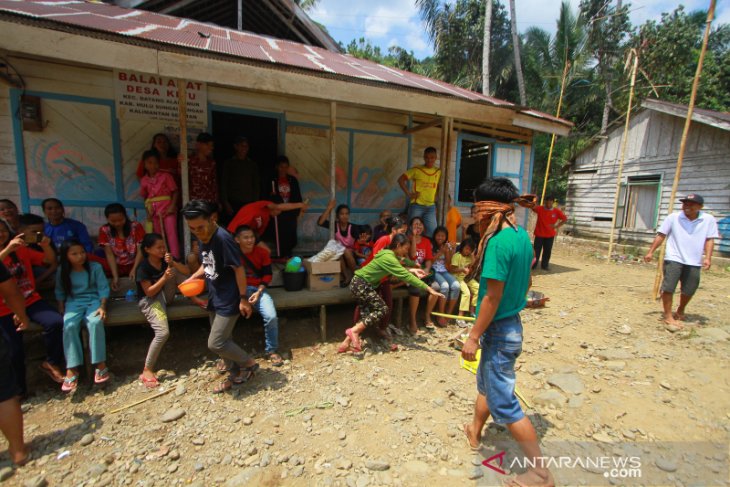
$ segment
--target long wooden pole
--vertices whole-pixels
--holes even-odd
[[[178,97],[178,110],[180,133],[181,176],[181,201],[183,205],[189,201],[189,184],[188,161],[187,132],[187,111],[186,109],[187,105],[186,84],[185,80],[177,79]],[[190,252],[190,231],[187,225],[183,225],[184,245],[184,254],[182,257],[184,262],[186,257]]]
[[[675,201],[686,147],[686,143],[690,127],[696,99],[696,95],[700,78],[712,23],[716,4],[716,0],[711,0],[707,16],[703,41],[694,78],[680,146],[672,189],[668,206],[668,214],[672,214]],[[652,295],[655,299],[659,297],[659,289],[662,278],[664,257],[665,253],[665,245],[661,245],[660,250]]]
[[[330,127],[329,131],[330,143],[330,193],[331,199],[336,199],[336,121],[337,103],[333,101],[330,104]],[[336,216],[330,216],[330,240],[334,239],[336,222]]]
[[[438,202],[435,202],[437,209],[437,221],[438,223],[443,216],[444,181],[447,176],[446,171],[446,161],[448,149],[449,117],[442,117],[442,126],[440,150],[440,164],[441,176],[439,181],[437,190],[438,196]]]
[[[616,217],[621,189],[622,173],[628,142],[628,131],[630,123],[632,105],[634,93],[636,75],[638,68],[638,54],[635,50],[631,50],[628,56],[633,56],[633,60],[631,74],[630,88],[628,104],[625,119],[625,123],[622,141],[621,153],[616,181],[616,186],[612,216],[608,253],[608,262],[610,262],[613,249],[616,223]]]
[[[549,179],[549,174],[556,135],[552,134],[545,174],[543,188],[540,203],[542,206],[546,193],[547,184]],[[558,106],[556,112],[556,117],[560,117],[564,93],[565,84],[570,66],[570,61],[566,60],[562,77]]]
[[[450,168],[451,164],[452,140],[451,134],[452,136],[454,120],[449,117],[448,122],[448,128],[446,140],[446,150],[444,154],[441,155],[444,162],[444,168],[442,169],[441,178],[444,182],[443,187],[443,191],[441,200],[442,202],[442,208],[440,216],[441,218],[441,225],[446,225],[446,215],[448,211],[449,181]]]

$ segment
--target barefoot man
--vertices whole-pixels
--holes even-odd
[[[664,323],[675,330],[683,327],[682,322],[685,318],[685,309],[699,286],[701,269],[709,270],[714,246],[714,239],[719,238],[717,223],[713,216],[700,211],[705,203],[703,197],[695,193],[682,198],[682,211],[670,214],[661,225],[651,246],[644,258],[645,262],[651,262],[655,250],[667,239],[663,270],[664,277],[661,286],[661,294]],[[681,282],[680,303],[676,312],[672,314],[673,296],[678,282]]]
[[[477,397],[472,421],[463,426],[470,448],[479,450],[483,426],[491,414],[495,423],[505,425],[524,453],[527,464],[536,466],[510,480],[509,485],[532,486],[553,486],[554,482],[550,472],[539,462],[542,455],[535,430],[529,418],[525,415],[515,394],[515,362],[522,349],[522,326],[519,313],[526,305],[526,295],[529,287],[533,250],[527,232],[516,224],[514,213],[514,202],[527,207],[534,196],[521,198],[514,184],[508,178],[492,178],[484,181],[475,191],[476,209],[475,219],[482,236],[474,267],[466,279],[478,278],[480,282],[475,323],[462,349],[462,358],[473,361],[480,344],[482,351],[477,371]]]

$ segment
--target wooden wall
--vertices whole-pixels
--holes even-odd
[[[605,140],[600,141],[580,154],[571,169],[566,210],[569,215],[568,229],[572,228],[579,235],[607,237],[610,231],[611,222],[595,220],[611,218],[612,214],[623,130],[622,125],[610,132]],[[626,157],[622,177],[624,184],[629,177],[658,175],[661,179],[660,190],[659,225],[672,207],[674,211],[681,209],[681,202],[669,202],[684,123],[685,119],[646,109],[632,118],[630,125]],[[713,214],[719,220],[730,215],[730,132],[694,122],[690,129],[677,197],[696,191],[705,197],[705,210]],[[644,231],[622,230],[615,233],[622,239],[630,241],[649,242],[655,234],[655,228]]]
[[[121,201],[129,208],[132,216],[143,220],[144,215],[135,172],[141,153],[149,147],[154,133],[167,132],[175,142],[178,129],[175,123],[132,120],[116,120],[112,117],[114,97],[112,71],[11,56],[10,61],[24,78],[27,92],[43,94],[43,117],[49,124],[40,132],[21,132],[19,139],[28,176],[25,186],[34,202],[24,208],[40,214],[38,199],[51,195],[67,200],[78,200],[78,204],[67,204],[67,216],[84,221],[93,235],[105,221],[102,213],[104,202]],[[408,114],[351,106],[337,105],[337,201],[352,205],[352,222],[376,225],[378,213],[384,208],[399,212],[406,204],[396,179],[410,166],[421,164],[423,151],[427,146],[437,147],[441,159],[441,128],[426,129],[411,136],[403,136],[402,131],[409,121]],[[283,122],[279,144],[299,173],[304,196],[312,201],[312,209],[301,218],[299,250],[310,251],[321,247],[327,237],[327,231],[316,226],[316,220],[329,199],[329,103],[264,93],[242,91],[208,84],[208,104],[213,107],[276,118]],[[0,196],[21,203],[20,186],[25,183],[19,177],[9,87],[0,84]],[[458,131],[452,131],[450,148],[449,193],[453,194],[456,182]],[[528,187],[530,149],[526,147],[523,189]],[[468,216],[469,208],[463,207],[461,213]]]

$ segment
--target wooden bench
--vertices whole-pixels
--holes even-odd
[[[326,306],[356,303],[348,288],[338,288],[322,291],[310,291],[305,289],[300,291],[289,292],[282,288],[271,288],[266,291],[271,295],[277,311],[307,308],[319,308],[319,319],[320,337],[323,342],[327,340],[327,319]],[[121,290],[113,293],[107,307],[107,318],[105,322],[106,327],[146,324],[146,320],[139,309],[137,301],[127,302],[123,298],[127,290],[131,288],[131,283],[126,278],[120,281]],[[203,318],[208,318],[208,312],[192,303],[186,298],[180,295],[176,295],[174,302],[167,307],[169,321]],[[395,324],[400,327],[403,307],[403,299],[408,296],[406,287],[393,289],[394,313]],[[36,331],[42,331],[40,325],[33,323],[30,329]],[[49,301],[53,301],[50,296],[45,296]]]

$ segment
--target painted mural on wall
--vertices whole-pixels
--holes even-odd
[[[27,191],[31,201],[54,197],[64,200],[89,201],[115,199],[116,193],[110,107],[106,106],[43,99],[43,113],[47,124],[42,132],[24,132],[25,167],[27,176]]]
[[[351,208],[356,209],[375,209],[386,208],[394,210],[399,210],[405,208],[405,199],[403,193],[396,181],[407,168],[408,139],[404,137],[385,136],[379,135],[356,133],[354,137],[354,159],[352,167],[351,190]]]

